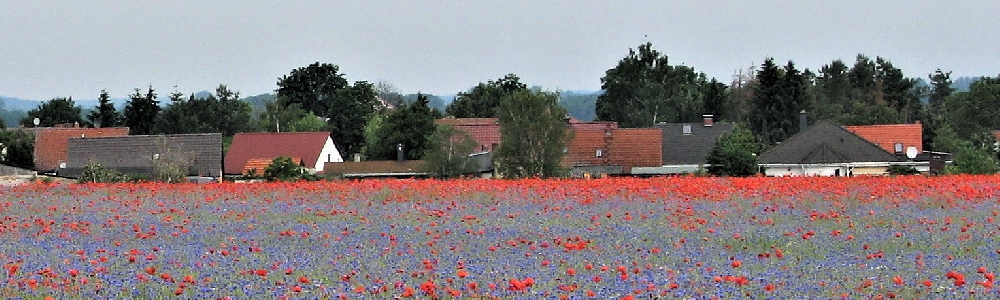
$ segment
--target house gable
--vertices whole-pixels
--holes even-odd
[[[759,156],[759,164],[814,164],[837,163],[873,162],[886,162],[897,161],[897,158],[877,145],[866,140],[844,128],[824,120],[791,137],[775,147]]]
[[[343,158],[332,141],[328,132],[285,132],[279,133],[267,132],[265,133],[237,133],[234,137],[228,152],[225,156],[224,166],[225,174],[242,174],[248,161],[257,158],[272,158],[284,156],[301,158],[305,166],[322,172],[325,162],[343,162]]]

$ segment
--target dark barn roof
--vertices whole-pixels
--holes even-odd
[[[825,120],[818,122],[807,129],[789,138],[772,149],[759,156],[759,164],[810,164],[833,163],[868,162],[885,162],[898,161],[896,157],[875,144],[866,140],[842,127]]]
[[[732,132],[734,125],[731,123],[715,123],[710,126],[700,123],[661,123],[654,126],[662,131],[662,157],[663,165],[678,165],[701,164],[707,163],[707,157],[716,143],[717,138]],[[690,126],[690,133],[685,133],[684,126]]]
[[[218,133],[206,134],[154,135],[143,135],[112,137],[80,138],[69,139],[67,167],[58,171],[59,176],[78,177],[82,172],[84,166],[93,163],[128,174],[152,175],[153,159],[167,158],[168,155],[179,155],[191,161],[188,176],[205,176],[214,177],[221,176],[222,168],[222,135]]]

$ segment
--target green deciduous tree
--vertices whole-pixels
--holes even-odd
[[[630,49],[628,54],[615,68],[609,69],[601,80],[604,93],[597,99],[596,108],[597,120],[618,122],[623,127],[649,127],[659,122],[692,122],[700,120],[704,107],[700,88],[707,83],[704,73],[696,73],[693,68],[681,65],[673,66],[669,64],[668,57],[653,49],[651,42],[638,46],[638,51]]]
[[[32,169],[34,168],[34,134],[30,132],[22,130],[6,130],[0,130],[0,159],[3,163],[15,166]]]
[[[286,107],[292,104],[299,104],[301,108],[318,116],[326,116],[333,104],[333,100],[339,91],[349,87],[348,82],[343,74],[339,73],[339,67],[333,64],[316,62],[308,66],[295,69],[288,74],[279,79],[277,93],[278,102],[281,106]]]
[[[428,137],[435,131],[435,116],[428,105],[429,101],[425,96],[419,95],[417,101],[409,105],[395,108],[378,126],[377,133],[368,137],[372,139],[367,142],[365,155],[371,160],[394,160],[397,155],[397,147],[401,145],[403,147],[406,159],[414,160],[422,158],[428,146]]]
[[[102,90],[98,100],[100,101],[95,108],[88,116],[89,121],[96,126],[103,127],[119,127],[123,125],[123,117],[121,112],[117,111],[106,90]]]
[[[39,127],[51,127],[60,124],[72,124],[85,125],[81,115],[82,108],[76,105],[72,98],[55,98],[41,104],[36,108],[29,111],[26,117],[21,120],[21,125],[27,127],[34,127],[33,121],[36,117],[40,120]]]
[[[503,98],[497,111],[501,130],[501,142],[494,157],[498,165],[498,172],[503,176],[509,178],[548,177],[564,176],[566,170],[560,165],[564,154],[563,150],[569,138],[566,132],[567,120],[567,113],[558,103],[558,95],[549,92],[519,91]]]
[[[476,144],[469,134],[463,131],[458,130],[451,126],[445,125],[439,125],[428,139],[428,147],[424,157],[426,171],[439,178],[455,178],[474,173],[478,168],[477,162],[469,156],[475,150]]]
[[[330,110],[327,114],[327,125],[331,132],[331,136],[338,149],[342,149],[342,153],[359,153],[365,144],[364,129],[367,122],[375,113],[378,105],[372,85],[364,81],[360,81],[351,86],[340,90],[331,105]]]
[[[757,156],[762,148],[760,144],[751,131],[740,126],[736,126],[731,133],[722,136],[718,138],[712,150],[707,158],[708,168],[708,172],[713,175],[720,176],[752,176],[758,173],[758,167]]]
[[[364,145],[364,128],[368,120],[375,112],[379,106],[373,85],[367,82],[361,81],[356,82],[351,86],[339,71],[339,67],[331,64],[318,62],[305,67],[295,69],[288,75],[284,76],[278,81],[277,100],[278,106],[283,109],[297,105],[307,113],[312,113],[327,120],[328,128],[331,132],[331,136],[339,149],[346,154],[357,153]],[[304,116],[296,116],[291,123]],[[282,120],[278,119],[277,125],[281,125]]]
[[[1000,91],[1000,77],[994,78],[984,77],[970,85],[969,91],[957,93],[947,98],[945,105],[946,122],[950,124],[960,138],[970,141],[976,134],[1000,128]]]
[[[272,181],[276,180],[285,181],[294,180],[302,175],[302,167],[295,163],[295,162],[292,158],[283,156],[273,159],[271,164],[264,169],[264,176],[267,180]]]
[[[458,118],[492,118],[497,116],[497,108],[504,97],[522,91],[528,90],[527,86],[519,81],[519,77],[513,74],[509,74],[504,77],[494,81],[490,81],[486,83],[481,83],[467,92],[459,93],[456,98],[446,109],[446,114]]]
[[[129,129],[131,135],[147,135],[152,134],[156,119],[161,109],[157,99],[157,95],[152,87],[149,87],[144,96],[140,89],[136,88],[134,94],[130,95],[130,99],[126,105],[124,112],[125,124]]]

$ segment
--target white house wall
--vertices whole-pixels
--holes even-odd
[[[344,162],[343,158],[333,142],[331,138],[328,137],[313,168],[317,171],[323,171],[324,166],[326,162]]]

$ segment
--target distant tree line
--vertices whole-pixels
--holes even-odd
[[[338,149],[348,157],[357,153],[369,159],[394,159],[402,147],[406,159],[432,158],[441,162],[438,174],[449,177],[454,168],[468,168],[467,161],[452,161],[458,148],[464,148],[466,137],[434,124],[434,120],[447,115],[459,118],[499,118],[504,140],[494,159],[512,167],[500,172],[512,177],[549,177],[565,173],[558,166],[565,143],[563,130],[569,117],[617,122],[623,127],[649,127],[662,122],[699,122],[704,114],[712,114],[717,121],[737,123],[739,129],[720,140],[709,161],[742,161],[736,165],[753,165],[754,156],[799,132],[799,114],[806,111],[810,122],[828,119],[842,125],[861,125],[922,122],[924,129],[924,149],[956,153],[956,160],[981,161],[983,157],[997,158],[992,130],[1000,128],[1000,78],[983,77],[969,83],[967,91],[957,92],[950,72],[938,71],[927,75],[928,84],[922,78],[907,77],[886,58],[858,55],[851,64],[836,59],[816,70],[800,69],[791,60],[779,65],[774,58],[765,57],[762,64],[738,71],[727,84],[684,65],[673,63],[647,42],[630,51],[601,78],[601,94],[558,93],[529,87],[514,73],[480,84],[458,94],[448,106],[441,99],[420,93],[404,95],[389,83],[348,82],[337,65],[317,62],[294,70],[278,79],[274,98],[240,99],[240,94],[221,84],[213,94],[200,96],[172,92],[167,103],[161,104],[153,87],[134,90],[122,112],[117,111],[106,91],[101,92],[98,105],[86,113],[69,98],[54,98],[29,111],[21,121],[21,126],[49,126],[74,123],[83,126],[129,126],[131,134],[163,134],[221,132],[226,136],[249,131],[329,131]],[[746,175],[744,171],[709,168],[715,174]]]

